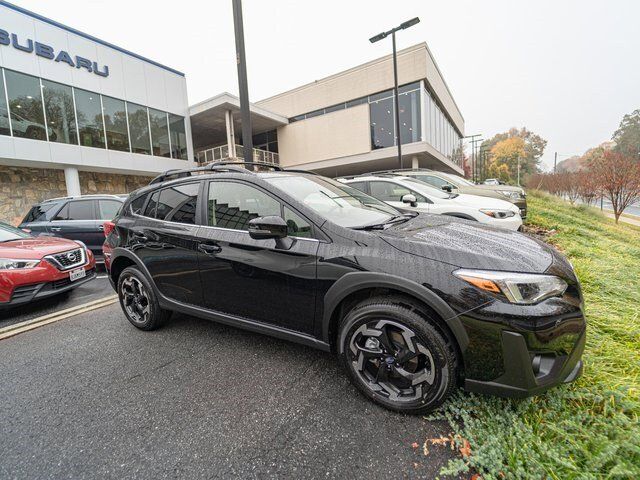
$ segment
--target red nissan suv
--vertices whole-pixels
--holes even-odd
[[[82,242],[59,238],[41,236],[34,237],[16,228],[0,222],[0,309],[24,304],[34,300],[65,292],[91,280],[96,276],[94,255]]]

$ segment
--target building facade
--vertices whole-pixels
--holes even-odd
[[[50,197],[102,192],[125,193],[148,181],[148,177],[169,169],[192,165],[193,156],[185,75],[180,72],[6,2],[0,0],[0,220],[14,222],[35,202]]]
[[[125,193],[149,182],[149,178],[169,169],[188,168],[217,161],[244,159],[239,97],[224,92],[189,107],[185,75],[178,71],[7,2],[0,0],[0,220],[16,224],[32,204],[47,198],[94,193]],[[398,168],[397,141],[402,142],[403,168],[428,168],[462,174],[464,119],[427,45],[423,43],[398,51],[399,103],[400,129],[396,133],[393,64],[391,54],[251,104],[253,159],[285,167],[314,171],[331,177]]]

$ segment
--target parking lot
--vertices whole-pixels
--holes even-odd
[[[443,446],[430,446],[429,456],[422,455],[423,440],[448,434],[447,423],[391,413],[367,401],[353,388],[333,355],[276,339],[188,317],[176,315],[167,326],[151,334],[137,330],[126,321],[117,303],[99,310],[79,315],[0,342],[0,401],[3,406],[0,425],[0,478],[213,478],[248,477],[317,478],[321,476],[361,478],[433,478],[454,452]]]

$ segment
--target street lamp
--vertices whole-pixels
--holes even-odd
[[[372,44],[386,38],[390,33],[392,37],[393,57],[394,83],[394,93],[395,121],[396,139],[398,154],[398,160],[400,168],[403,169],[400,131],[399,108],[398,85],[397,62],[397,58],[395,34],[397,31],[406,29],[420,22],[419,18],[415,17],[388,31],[380,33],[370,38],[369,40]]]

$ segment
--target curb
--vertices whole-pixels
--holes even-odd
[[[8,326],[0,329],[0,340],[2,340],[40,327],[46,325],[83,313],[101,308],[112,304],[118,302],[118,296],[114,294],[100,299],[43,316],[13,325]]]

